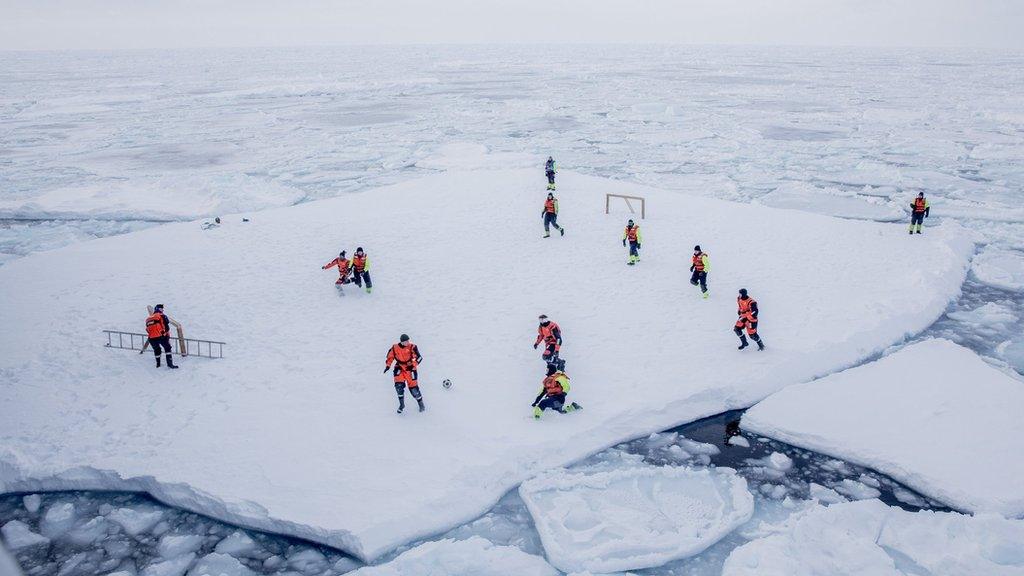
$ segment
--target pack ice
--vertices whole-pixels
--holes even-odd
[[[521,484],[519,491],[533,517],[549,560],[553,566],[567,573],[587,571],[602,573],[659,566],[674,559],[699,553],[751,518],[754,502],[745,480],[730,469],[700,469],[641,466],[589,474],[584,472],[554,471]]]
[[[774,534],[754,540],[735,549],[725,561],[722,576],[809,576],[813,575],[846,576],[925,576],[954,575],[1019,576],[1024,573],[1024,522],[991,515],[973,517],[957,513],[925,511],[913,513],[885,505],[876,499],[818,507],[794,515]]]
[[[543,470],[568,464],[611,445],[754,402],[782,388],[853,364],[930,325],[958,294],[973,246],[955,224],[928,228],[925,235],[908,238],[903,227],[684,196],[635,185],[561,172],[558,183],[564,237],[541,238],[545,179],[538,169],[482,170],[443,173],[359,194],[286,208],[226,217],[224,227],[203,231],[197,222],[171,224],[28,256],[0,269],[0,349],[4,418],[0,418],[0,490],[93,489],[145,490],[169,504],[244,526],[298,536],[343,549],[369,562],[401,544],[446,530],[480,515],[510,489]],[[154,368],[152,355],[105,349],[102,328],[142,331],[146,304],[164,303],[190,336],[227,341],[225,360],[181,359],[178,371]],[[578,413],[533,420],[529,409],[544,374],[539,355],[532,347],[540,312],[560,323]],[[397,415],[393,380],[382,372],[386,349],[407,332],[425,356],[420,375],[428,412]],[[620,202],[604,215],[605,192],[646,196],[648,207],[641,264],[628,268],[621,238],[628,211]],[[376,290],[372,295],[334,288],[335,273],[319,268],[340,251],[358,246],[369,253]],[[759,302],[766,352],[738,351],[733,329],[737,288],[746,287]],[[697,242],[711,255],[711,299],[705,302],[688,283],[689,253]]]
[[[930,339],[904,348],[877,361],[814,381],[785,388],[745,412],[741,423],[745,429],[878,470],[928,496],[963,511],[993,512],[1012,517],[1024,517],[1024,460],[1016,456],[1024,452],[1024,425],[1016,409],[1024,405],[1024,382],[989,365],[972,352],[945,339]]]

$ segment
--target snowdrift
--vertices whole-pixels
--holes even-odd
[[[1024,573],[1024,522],[993,516],[972,517],[960,514],[925,511],[911,513],[895,507],[889,507],[877,500],[866,500],[860,502],[837,504],[827,507],[817,506],[804,513],[795,514],[777,534],[754,540],[734,550],[726,560],[722,576],[770,576],[781,575],[804,576],[827,574],[831,576],[902,576],[959,575],[1018,576]]]
[[[916,343],[878,361],[811,382],[786,388],[746,411],[741,422],[744,429],[875,469],[930,497],[963,511],[994,512],[1013,517],[1024,517],[1024,460],[1013,456],[1024,452],[1024,425],[1014,407],[1024,406],[1024,382],[988,365],[974,353],[947,340],[935,339]]]
[[[734,408],[749,406],[783,387],[848,367],[930,325],[958,294],[973,247],[962,228],[943,225],[911,238],[898,226],[681,196],[640,186],[564,173],[559,175],[560,219],[568,234],[542,240],[543,174],[535,170],[449,172],[360,194],[250,214],[204,232],[197,223],[176,223],[25,257],[0,268],[0,350],[0,401],[7,409],[0,421],[0,490],[93,489],[145,490],[164,502],[252,528],[285,533],[336,546],[370,562],[399,545],[443,531],[480,515],[510,489],[543,470],[572,462],[616,443]],[[183,359],[175,372],[154,369],[152,356],[105,349],[101,328],[142,330],[146,305],[161,302],[192,337],[226,340],[226,360]],[[540,385],[544,367],[532,345],[538,313],[550,314],[563,328],[573,399],[585,407],[580,413],[530,418],[530,404]],[[381,374],[386,351],[402,332],[410,334],[425,356],[420,375],[429,412],[398,415],[391,377]],[[603,213],[605,192],[647,196],[642,263],[628,268],[620,239],[628,213],[621,203],[610,216]],[[339,297],[332,272],[319,269],[340,251],[366,248],[376,288],[371,296],[351,289]],[[733,328],[737,288],[746,286],[761,305],[761,331],[769,349],[737,352]],[[712,258],[711,300],[703,301],[688,283],[691,247],[699,242]]]
[[[524,482],[519,491],[533,517],[551,565],[567,573],[582,572],[606,573],[658,566],[675,559],[698,554],[752,517],[754,502],[745,480],[730,469],[700,469],[641,466],[592,474],[560,470]]]

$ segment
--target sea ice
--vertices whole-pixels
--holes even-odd
[[[235,558],[225,554],[215,553],[211,553],[199,559],[187,572],[187,576],[255,576],[254,572],[242,564]]]
[[[1024,254],[1020,251],[989,247],[974,257],[971,267],[972,275],[983,283],[1000,289],[1015,291],[1024,290]]]
[[[216,545],[215,552],[226,554],[237,558],[256,557],[259,547],[253,539],[243,532],[239,531],[235,531]]]
[[[1024,459],[1006,457],[1024,452],[1024,421],[1007,406],[1024,406],[1024,387],[1020,380],[989,365],[972,352],[947,340],[933,339],[910,345],[880,360],[817,380],[785,388],[748,410],[742,418],[743,428],[801,447],[838,457],[879,471],[929,497],[964,511],[990,511],[1016,517],[1024,515],[1024,483],[1017,481],[1024,476]],[[845,487],[851,497],[861,497],[866,493],[852,484]]]
[[[864,500],[877,498],[882,493],[877,489],[866,485],[860,482],[849,479],[844,479],[833,486],[836,491],[853,500]]]
[[[593,474],[566,470],[553,471],[523,483],[519,490],[533,517],[548,559],[552,565],[566,572],[584,571],[609,572],[651,567],[701,552],[750,518],[753,512],[753,497],[747,489],[746,481],[729,468],[707,469],[640,466]]]
[[[157,549],[158,554],[165,559],[172,559],[189,553],[198,551],[202,546],[204,542],[204,537],[199,535],[164,535],[160,540]]]
[[[31,494],[23,497],[23,503],[27,511],[33,515],[37,513],[41,505],[41,496],[38,494]]]
[[[1009,306],[993,302],[988,302],[983,305],[968,311],[960,311],[948,313],[949,317],[959,322],[966,324],[979,326],[1008,324],[1017,322],[1017,316]]]
[[[90,545],[106,535],[109,525],[106,519],[101,516],[97,516],[69,530],[64,537],[69,542],[78,547],[84,547]]]
[[[157,509],[143,509],[119,508],[108,514],[108,519],[116,523],[122,527],[126,533],[132,536],[137,536],[151,530],[163,517],[163,512]]]
[[[140,576],[183,576],[197,556],[193,553],[191,553],[172,559],[159,561],[152,563],[146,567],[140,572]]]
[[[479,576],[558,576],[559,572],[539,557],[527,554],[514,547],[496,545],[480,537],[472,537],[466,540],[454,540],[446,539],[425,543],[403,553],[393,560],[382,565],[365,567],[350,573],[350,576],[446,576],[460,574]]]
[[[830,188],[823,189],[803,182],[793,182],[781,185],[773,191],[756,199],[755,203],[778,208],[796,209],[845,218],[884,221],[898,221],[907,218],[906,211],[893,202],[873,196],[867,197]]]
[[[39,546],[46,547],[51,540],[45,536],[32,532],[28,525],[18,520],[12,520],[4,524],[0,532],[7,547],[13,551]]]
[[[817,507],[793,515],[779,533],[754,540],[735,549],[725,562],[722,576],[810,576],[814,575],[845,576],[925,576],[956,575],[1017,576],[1024,574],[1024,521],[1010,520],[995,516],[973,516],[927,511],[913,513],[894,507],[889,507],[876,499]]]
[[[69,502],[59,502],[50,506],[45,512],[40,522],[40,532],[51,539],[62,535],[73,527],[77,518],[74,504]]]
[[[0,298],[0,369],[5,377],[5,401],[19,408],[0,420],[0,491],[91,489],[147,491],[163,502],[247,527],[302,537],[372,560],[398,546],[451,528],[481,515],[510,489],[539,472],[567,464],[620,442],[753,403],[791,383],[810,380],[880,352],[934,322],[958,294],[974,246],[963,229],[947,222],[911,243],[893,226],[688,196],[562,171],[558,181],[564,237],[542,238],[543,175],[534,167],[522,170],[448,171],[366,193],[261,212],[243,225],[233,218],[212,233],[186,221],[31,255],[0,267],[0,293],[18,293],[19,299]],[[151,356],[105,348],[101,329],[141,330],[147,306],[159,302],[185,326],[187,336],[227,341],[225,359],[178,358],[182,370],[155,369]],[[574,399],[586,408],[578,413],[529,418],[529,406],[544,373],[532,344],[540,312],[560,322]],[[410,334],[426,357],[419,374],[428,412],[396,415],[393,382],[381,373],[385,351],[403,333]],[[364,245],[373,261],[375,290],[371,296],[346,286],[343,298],[321,265],[342,250]],[[761,304],[761,329],[768,350],[735,351],[735,290],[746,286]],[[686,252],[696,242],[709,251],[714,267],[709,301],[689,291]],[[646,238],[641,265],[626,269],[620,234],[629,217],[640,221]],[[108,518],[139,534],[161,520],[147,512],[113,511]],[[648,217],[640,220],[620,200],[604,215],[605,192],[646,196]],[[562,290],[537,281],[533,254],[561,271]],[[675,351],[672,366],[687,366],[685,373],[666,369],[663,344],[670,339],[698,343]],[[778,253],[813,244],[815,253],[786,261],[786,278],[778,277]],[[457,253],[460,264],[437,278],[436,256]],[[620,383],[642,379],[646,393],[637,394]],[[76,342],[57,355],[52,341]],[[383,450],[381,438],[401,437]],[[397,499],[413,487],[416,498]],[[745,235],[731,232],[743,221]]]

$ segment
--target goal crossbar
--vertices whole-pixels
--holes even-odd
[[[606,214],[610,214],[610,200],[614,197],[623,199],[632,214],[636,213],[630,201],[631,200],[638,200],[640,203],[641,215],[641,219],[645,219],[645,199],[642,197],[618,194],[606,193]]]

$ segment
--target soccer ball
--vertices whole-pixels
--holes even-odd
[[[443,388],[447,389],[451,388],[452,384],[451,380],[449,379],[444,379],[442,383]]]

